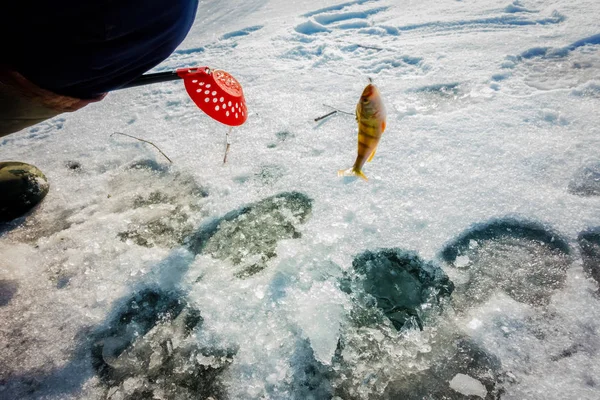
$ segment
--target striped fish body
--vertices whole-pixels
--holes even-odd
[[[386,127],[386,110],[377,87],[371,83],[365,87],[356,108],[356,118],[358,125],[358,141],[357,158],[351,169],[337,171],[339,176],[358,176],[365,180],[368,180],[362,171],[365,162],[370,162],[373,158],[380,139]]]

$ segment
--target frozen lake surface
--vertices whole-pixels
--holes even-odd
[[[19,160],[37,165],[47,176],[52,188],[40,207],[26,219],[0,227],[0,399],[543,399],[600,399],[600,85],[600,2],[591,0],[511,1],[355,0],[347,1],[201,0],[196,23],[181,47],[155,71],[205,65],[231,72],[243,85],[249,113],[248,122],[234,131],[227,164],[222,165],[226,128],[203,114],[188,97],[180,81],[114,92],[101,102],[0,139],[0,160]],[[373,161],[363,168],[370,181],[337,177],[336,170],[350,167],[356,156],[357,126],[353,117],[342,113],[314,122],[335,107],[352,113],[369,76],[380,89],[388,114],[387,127]],[[113,133],[121,132],[154,142],[174,161],[172,165],[150,145]]]

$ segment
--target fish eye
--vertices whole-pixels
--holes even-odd
[[[366,97],[362,97],[361,100],[361,102],[366,103],[370,100]]]

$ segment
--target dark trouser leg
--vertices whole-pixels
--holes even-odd
[[[51,109],[36,101],[18,94],[12,88],[0,83],[0,137],[16,132],[59,115],[61,111]]]

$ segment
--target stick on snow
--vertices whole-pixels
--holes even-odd
[[[115,132],[109,136],[111,136],[111,137],[115,134],[117,134],[129,137],[149,144],[155,147],[170,163],[173,163],[171,159],[157,146],[153,143],[149,141],[127,134],[119,132]]]

